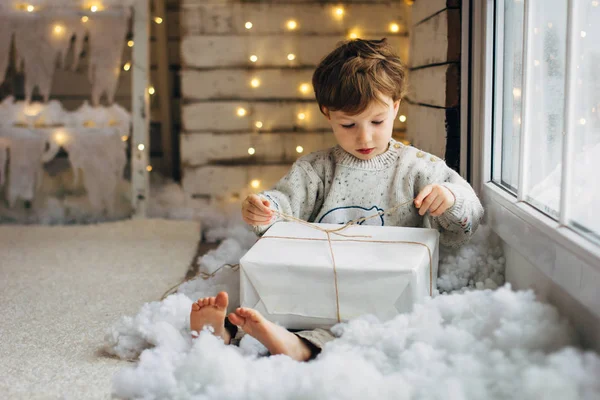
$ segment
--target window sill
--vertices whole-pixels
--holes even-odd
[[[600,317],[600,248],[584,239],[567,227],[561,226],[556,222],[525,203],[517,203],[515,198],[504,191],[493,183],[485,183],[483,190],[483,199],[486,206],[487,219],[490,226],[501,238],[558,285],[564,289],[571,295],[597,316]]]

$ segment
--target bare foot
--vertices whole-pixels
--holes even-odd
[[[215,297],[209,297],[200,299],[195,303],[193,303],[190,315],[190,327],[192,331],[200,332],[207,324],[214,329],[214,335],[224,338],[224,343],[229,344],[231,338],[229,333],[224,326],[224,320],[228,304],[228,296],[226,292],[221,292]]]
[[[258,311],[248,308],[237,308],[234,313],[229,314],[229,320],[234,324],[242,327],[245,332],[255,338],[265,346],[272,355],[281,354],[287,355],[293,359],[299,361],[307,361],[311,356],[311,350],[299,337],[284,328],[273,323],[264,318]]]

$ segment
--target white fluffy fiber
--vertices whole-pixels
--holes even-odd
[[[575,334],[566,320],[561,318],[553,307],[536,301],[533,292],[513,292],[509,285],[504,286],[504,261],[499,240],[483,225],[469,244],[458,250],[444,250],[441,255],[438,289],[442,293],[420,305],[412,312],[383,323],[367,317],[335,326],[334,331],[342,337],[328,344],[316,361],[300,364],[284,356],[263,357],[265,348],[247,335],[239,347],[226,346],[206,331],[193,343],[189,336],[189,312],[192,301],[225,290],[230,294],[230,311],[239,304],[239,273],[228,267],[222,268],[210,280],[196,279],[181,286],[178,293],[160,302],[145,304],[137,316],[122,318],[107,334],[106,348],[110,352],[128,360],[140,354],[138,366],[123,369],[114,376],[113,393],[122,398],[168,399],[363,399],[368,398],[391,399],[600,399],[600,358],[594,353],[577,351]],[[198,260],[202,270],[211,273],[225,263],[235,263],[255,242],[254,234],[242,226],[237,212],[211,212],[202,214],[206,240],[222,240],[219,247]],[[470,290],[498,287],[497,290]]]

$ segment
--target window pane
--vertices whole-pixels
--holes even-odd
[[[598,1],[584,0],[575,0],[574,26],[576,30],[576,35],[574,54],[575,67],[572,79],[576,79],[577,92],[573,97],[575,114],[574,139],[572,143],[573,164],[571,170],[571,188],[569,209],[573,225],[600,236],[600,164],[600,29],[600,6]]]
[[[525,166],[528,175],[526,187],[527,201],[548,215],[558,218],[560,201],[562,149],[563,145],[565,77],[567,25],[567,0],[530,0],[530,24],[528,37],[530,54],[527,55],[528,82],[527,86],[526,101],[528,151],[527,162]]]
[[[502,135],[501,149],[495,148],[494,155],[501,158],[501,171],[493,171],[493,175],[499,183],[515,192],[518,184],[519,146],[521,130],[521,109],[523,50],[523,37],[524,5],[523,1],[505,1],[504,6],[503,49],[499,49],[503,54],[503,69],[501,87],[496,87],[496,93],[500,93],[502,104],[502,132],[495,132]]]

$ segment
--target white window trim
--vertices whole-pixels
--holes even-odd
[[[471,104],[470,115],[472,138],[472,177],[475,188],[482,197],[486,207],[487,223],[502,239],[552,280],[600,318],[600,246],[596,245],[569,228],[550,218],[533,207],[520,201],[493,182],[491,173],[492,137],[493,76],[494,0],[471,1],[472,15],[470,27],[463,25],[463,29],[471,29]]]

